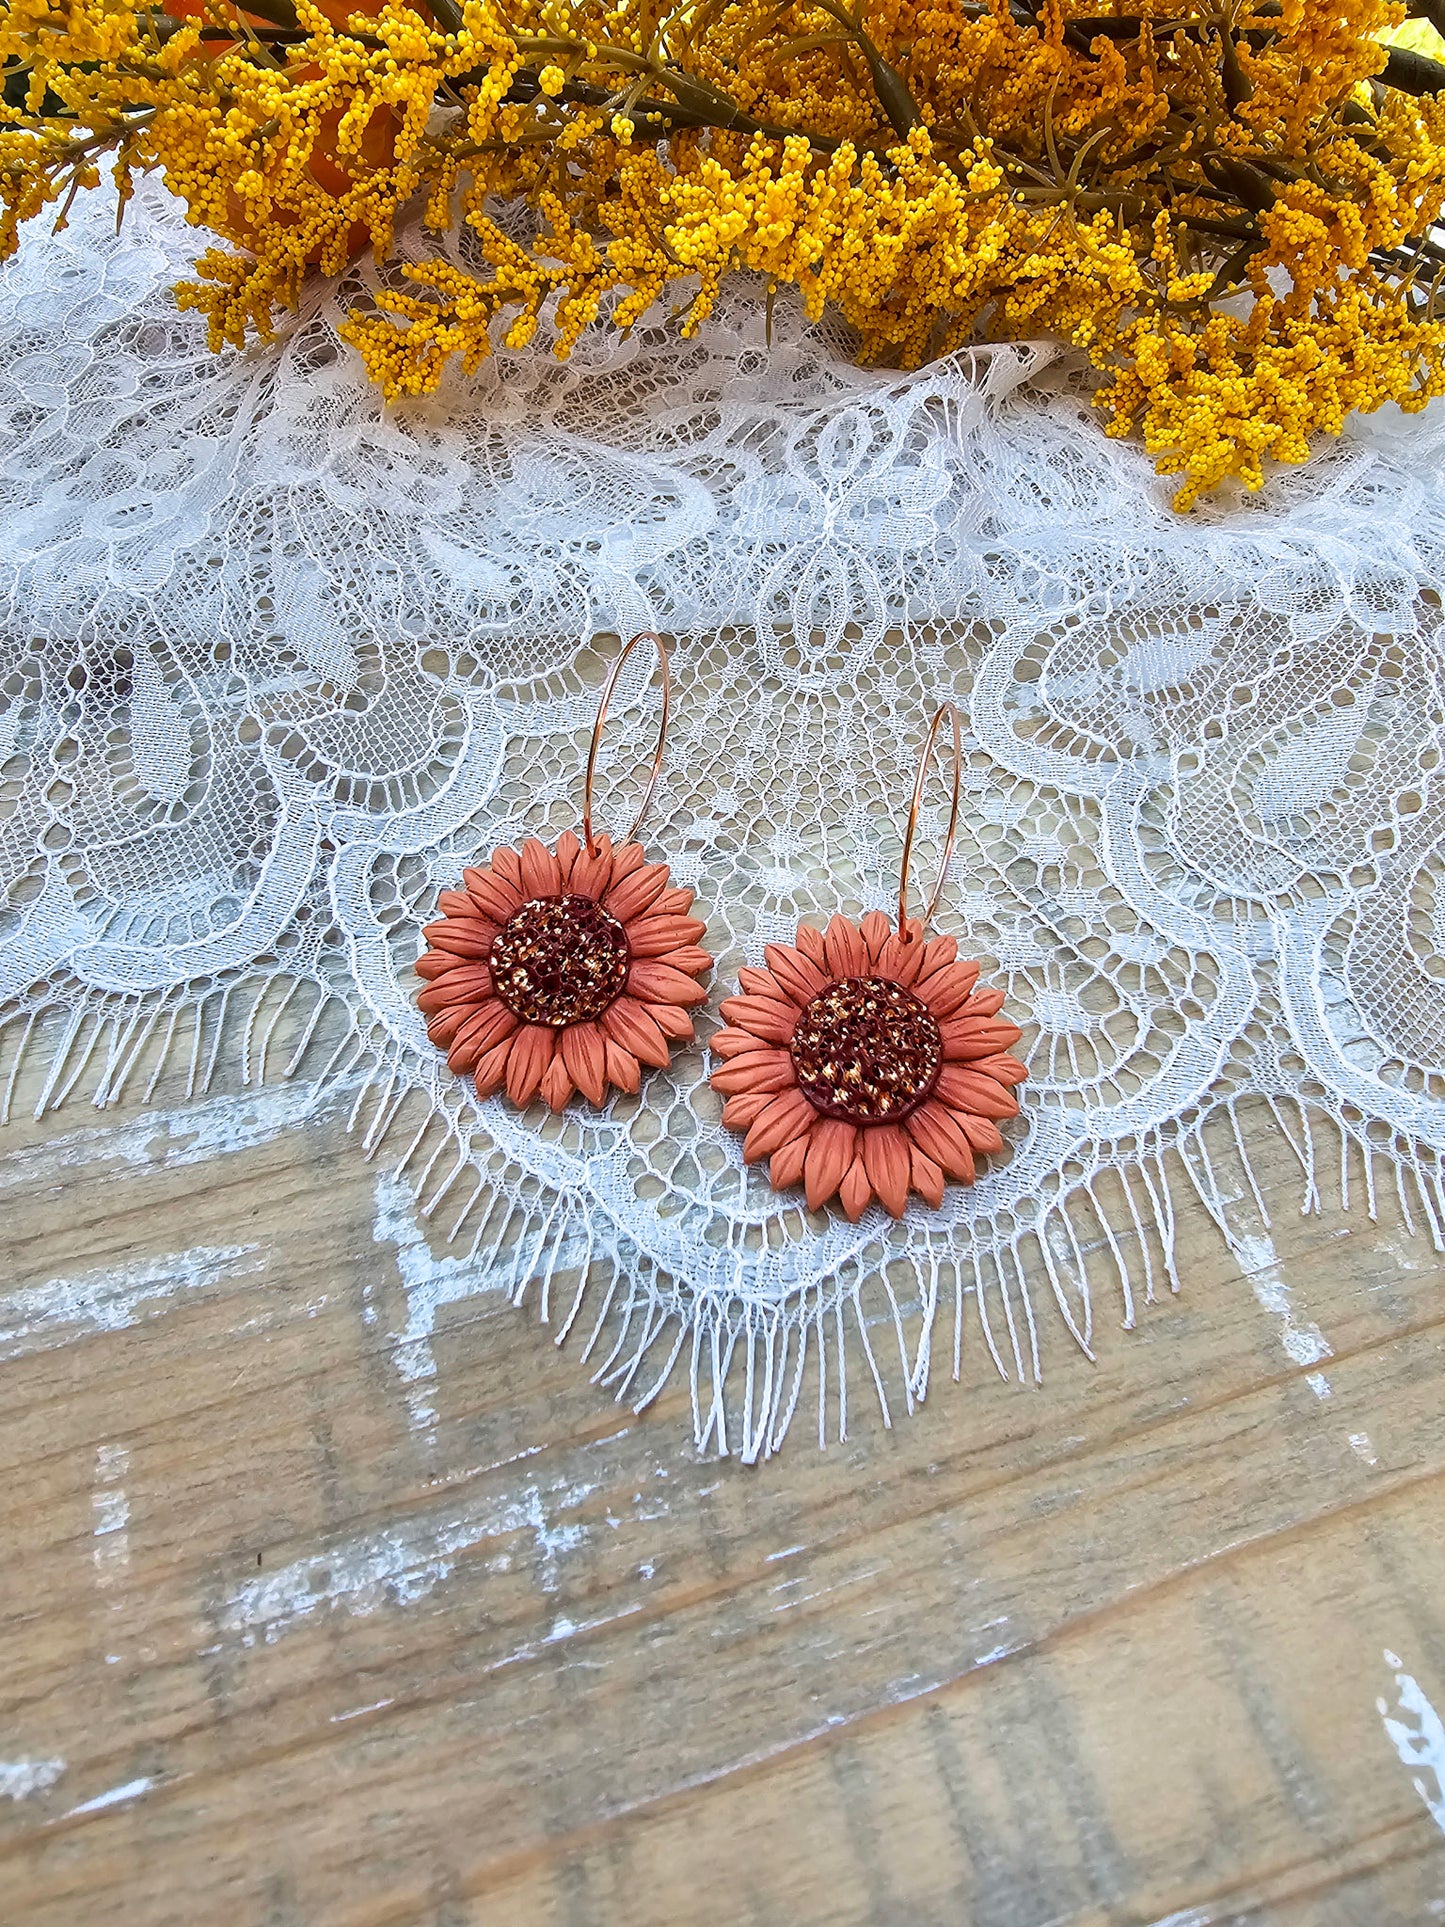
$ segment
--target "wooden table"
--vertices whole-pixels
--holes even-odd
[[[760,1468],[698,1458],[682,1388],[638,1419],[590,1385],[576,1349],[430,1251],[405,1191],[345,1133],[346,1096],[279,1085],[98,1114],[79,1102],[5,1139],[0,1352],[0,1919],[7,1923],[495,1923],[667,1927],[685,1923],[1220,1927],[1224,1922],[1425,1923],[1445,1915],[1445,1488],[1439,1259],[1385,1193],[1377,1225],[1359,1208],[1301,1217],[1299,1168],[1266,1112],[1245,1115],[1272,1221],[1232,1254],[1202,1209],[1179,1194],[1182,1296],[1142,1308],[1134,1334],[1101,1294],[1097,1365],[1080,1356],[1051,1316],[1043,1390],[1001,1384],[974,1334],[956,1386],[942,1370],[922,1411],[886,1430],[860,1396],[847,1443],[820,1453],[806,1423]]]

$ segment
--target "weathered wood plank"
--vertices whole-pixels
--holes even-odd
[[[404,1195],[343,1133],[344,1103],[284,1088],[98,1117],[80,1107],[14,1130],[0,1176],[5,1262],[0,1314],[0,1917],[50,1925],[89,1916],[150,1922],[850,1922],[1042,1927],[1044,1922],[1425,1921],[1445,1914],[1445,1785],[1401,1759],[1376,1702],[1396,1716],[1397,1672],[1445,1709],[1445,1420],[1439,1390],[1445,1316],[1435,1256],[1386,1199],[1380,1218],[1299,1215],[1298,1168],[1276,1133],[1253,1137],[1271,1218],[1237,1260],[1198,1207],[1181,1207],[1182,1297],[1141,1308],[1132,1336],[1101,1288],[1094,1366],[1051,1332],[1043,1392],[1000,1383],[971,1325],[958,1387],[940,1372],[925,1408],[888,1432],[859,1395],[849,1443],[819,1454],[802,1419],[779,1459],[755,1469],[697,1459],[680,1388],[638,1420],[590,1385],[580,1361],[496,1290],[472,1290],[429,1251]]]

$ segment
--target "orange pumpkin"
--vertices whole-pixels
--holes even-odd
[[[307,169],[314,183],[337,199],[350,190],[355,178],[336,151],[344,110],[337,108],[323,115]],[[396,109],[381,106],[373,113],[360,139],[359,160],[376,168],[387,166],[393,158],[400,115]],[[343,27],[353,15],[377,16],[385,0],[318,0],[322,12],[336,25]],[[205,21],[205,0],[167,0],[166,10],[173,18]],[[234,237],[244,243],[254,230],[241,202],[233,196],[230,203]],[[263,39],[275,32],[275,22],[242,9],[239,16]],[[353,256],[367,247],[370,237],[366,223],[358,222],[351,227],[348,250]],[[234,40],[207,40],[206,51],[214,57],[239,44]],[[294,69],[297,80],[315,79],[322,70],[311,62]],[[307,260],[314,265],[321,257],[320,246],[308,251]]]

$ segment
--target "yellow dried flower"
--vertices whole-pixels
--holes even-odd
[[[667,299],[689,333],[701,326],[729,273],[747,270],[796,291],[810,317],[833,307],[855,331],[862,358],[908,367],[977,338],[1049,335],[1079,347],[1093,363],[1108,434],[1141,436],[1185,507],[1228,479],[1259,488],[1272,461],[1298,462],[1357,410],[1420,406],[1445,389],[1445,103],[1445,43],[1394,0],[1248,0],[1227,15],[1203,0],[1144,0],[1108,15],[1092,0],[726,0],[681,10],[664,0],[247,0],[167,0],[165,12],[122,0],[0,0],[0,254],[14,250],[21,223],[111,176],[124,200],[135,170],[159,170],[197,225],[219,236],[179,298],[206,313],[217,348],[268,332],[311,268],[335,275],[361,246],[389,254],[400,211],[417,196],[432,229],[467,222],[488,269],[473,276],[440,258],[406,270],[412,291],[381,296],[344,330],[389,398],[434,390],[453,355],[472,368],[500,341],[519,347],[545,331],[561,356],[600,318],[626,329]],[[493,202],[524,197],[540,216],[534,245],[522,247],[491,218]]]

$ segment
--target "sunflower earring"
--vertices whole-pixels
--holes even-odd
[[[689,1008],[706,1000],[698,981],[714,961],[700,943],[707,925],[690,914],[693,891],[672,886],[666,863],[648,864],[637,838],[663,766],[671,692],[668,649],[657,635],[644,631],[627,642],[613,666],[598,706],[584,778],[581,836],[564,830],[552,850],[533,837],[517,848],[499,847],[485,866],[463,870],[463,889],[440,893],[441,918],[423,929],[427,947],[414,967],[427,982],[416,1001],[428,1018],[428,1036],[446,1055],[450,1070],[473,1074],[479,1098],[503,1088],[518,1107],[539,1095],[556,1112],[579,1090],[592,1104],[602,1104],[609,1087],[637,1092],[643,1066],[665,1067],[674,1043],[694,1040]],[[638,815],[620,844],[592,830],[593,782],[601,734],[621,670],[635,647],[646,640],[656,647],[661,673],[661,716],[650,773]]]
[[[923,935],[941,894],[954,845],[960,801],[962,750],[958,711],[946,702],[932,717],[918,768],[902,851],[896,932],[882,912],[871,911],[857,924],[836,914],[824,934],[800,923],[794,945],[767,944],[766,969],[742,968],[739,994],[719,1006],[728,1026],[713,1038],[713,1087],[725,1096],[723,1123],[746,1133],[743,1154],[748,1163],[769,1156],[771,1183],[780,1192],[802,1181],[810,1209],[819,1209],[836,1193],[849,1220],[856,1222],[874,1198],[898,1218],[912,1190],[936,1209],[942,1202],[945,1181],[973,1182],[976,1155],[1004,1148],[996,1122],[1017,1114],[1014,1088],[1028,1073],[1006,1050],[1022,1036],[1019,1027],[998,1015],[1005,993],[976,987],[979,965],[958,961],[953,937]],[[920,920],[907,917],[908,877],[922,788],[943,718],[952,722],[953,774],[950,817],[936,885]]]

